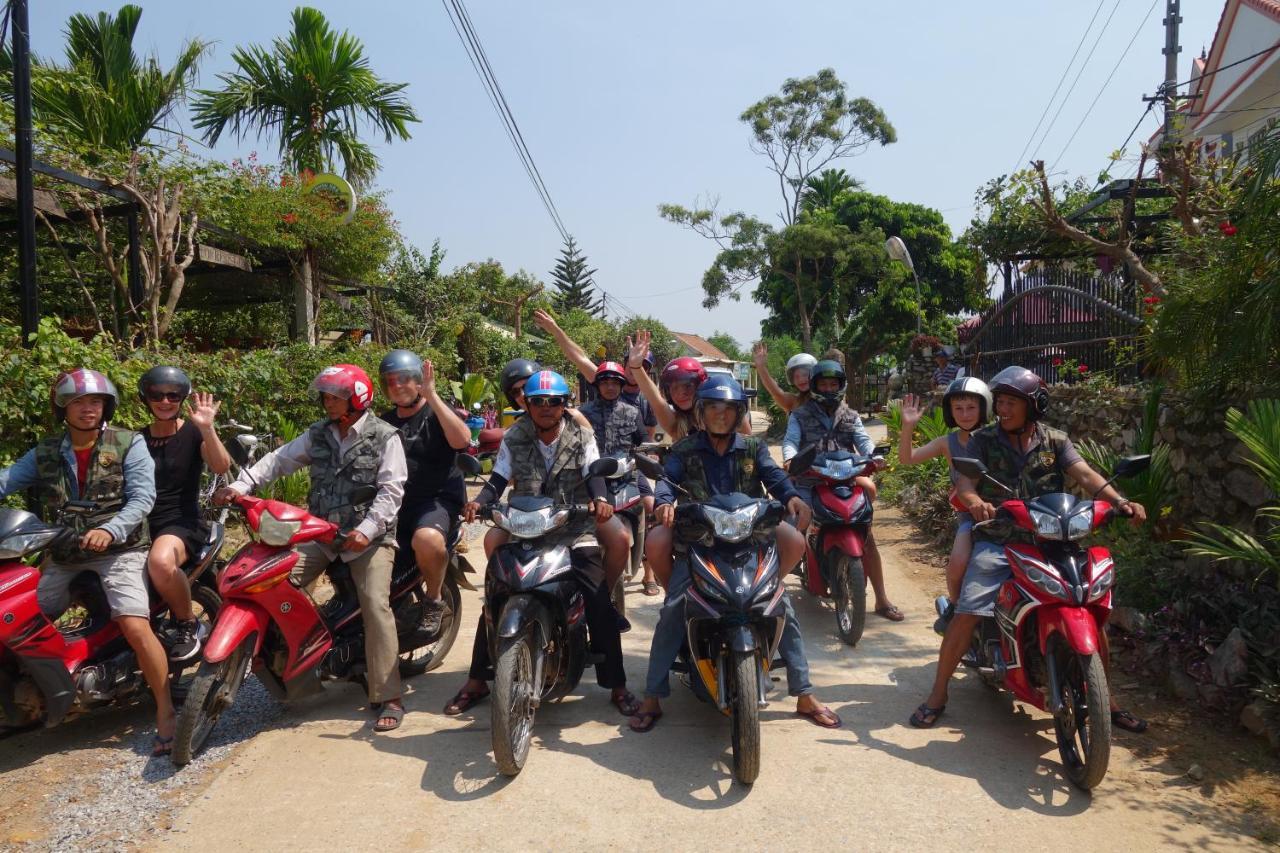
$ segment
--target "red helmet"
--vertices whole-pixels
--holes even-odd
[[[325,393],[348,400],[352,410],[358,412],[366,411],[374,398],[374,387],[369,377],[362,368],[351,364],[338,364],[326,368],[321,371],[310,386],[310,390],[315,393]]]
[[[104,405],[103,422],[110,421],[116,410],[119,398],[117,390],[109,378],[97,371],[84,368],[78,368],[60,373],[55,379],[50,390],[50,402],[55,418],[60,421],[65,419],[67,405],[74,400],[88,395],[101,395],[107,398]]]
[[[670,386],[678,382],[688,381],[693,383],[695,387],[700,386],[707,378],[707,373],[701,362],[692,357],[680,357],[668,362],[661,374],[659,383],[663,396],[671,403]]]
[[[625,385],[628,381],[626,375],[624,367],[619,363],[612,361],[604,361],[597,366],[595,377],[593,384],[597,383],[604,379],[615,379],[621,382]]]

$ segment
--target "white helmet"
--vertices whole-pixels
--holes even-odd
[[[799,353],[787,361],[786,368],[786,375],[788,382],[795,386],[794,380],[792,379],[793,371],[800,368],[811,371],[818,360],[812,355],[808,353]]]
[[[951,382],[944,393],[942,403],[944,423],[950,428],[954,428],[958,426],[953,417],[950,408],[950,401],[953,396],[964,395],[971,395],[979,397],[979,425],[985,425],[993,413],[993,396],[987,384],[976,377],[961,377]]]

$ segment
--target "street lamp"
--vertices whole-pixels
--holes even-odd
[[[919,279],[915,269],[911,255],[904,242],[897,236],[892,236],[885,241],[885,249],[891,259],[903,263],[910,271],[915,282],[917,301],[917,334],[921,334],[921,318],[923,311]]]

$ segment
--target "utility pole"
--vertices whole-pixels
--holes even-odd
[[[39,320],[39,306],[36,273],[35,219],[32,162],[32,116],[28,0],[10,0],[10,23],[13,29],[12,47],[14,98],[16,198],[17,203],[18,271],[21,299],[21,315],[24,346],[32,347]]]
[[[1163,20],[1166,36],[1166,44],[1162,52],[1165,58],[1165,78],[1161,93],[1164,97],[1164,124],[1165,130],[1163,143],[1168,146],[1176,145],[1179,140],[1179,129],[1176,125],[1176,94],[1178,70],[1178,55],[1181,51],[1179,40],[1179,25],[1183,20],[1180,14],[1180,0],[1166,0],[1166,15]]]

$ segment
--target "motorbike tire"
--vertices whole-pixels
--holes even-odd
[[[249,634],[227,658],[216,664],[202,662],[188,692],[187,699],[178,715],[175,736],[170,760],[177,766],[183,766],[190,762],[204,744],[223,712],[232,705],[248,672],[255,643],[255,635]]]
[[[1111,740],[1110,697],[1104,666],[1099,654],[1079,655],[1062,642],[1058,642],[1056,650],[1064,709],[1054,720],[1056,738],[1060,755],[1069,780],[1082,790],[1089,791],[1102,782],[1108,768]]]
[[[203,583],[192,584],[191,594],[195,618],[211,632],[222,604],[222,599],[215,589]],[[171,697],[176,706],[184,705],[202,658],[197,654],[190,661],[177,664],[171,663],[170,684]]]
[[[729,704],[731,723],[731,737],[735,777],[741,784],[752,785],[759,775],[761,746],[759,712],[759,679],[760,669],[755,651],[743,652],[731,650],[727,684],[730,691]]]
[[[830,580],[834,597],[837,632],[843,642],[850,646],[856,646],[864,633],[866,618],[866,576],[861,559],[842,554],[836,558]]]
[[[462,600],[456,579],[447,575],[442,588],[442,596],[448,609],[441,632],[435,641],[406,652],[401,653],[398,666],[400,675],[405,678],[417,676],[436,669],[441,666],[456,640],[462,620]],[[415,606],[421,599],[423,592],[415,590]]]
[[[533,674],[538,670],[533,656],[541,652],[540,648],[535,650],[531,629],[517,637],[503,641],[499,647],[491,703],[491,738],[496,764],[500,773],[509,777],[517,776],[525,764],[529,751],[536,708],[534,701],[537,687],[533,682]]]

